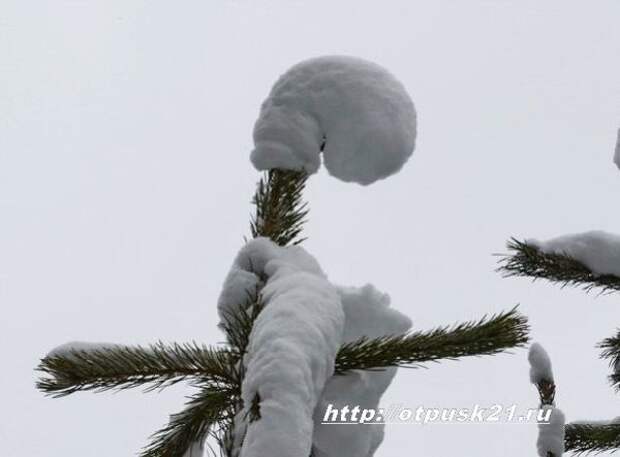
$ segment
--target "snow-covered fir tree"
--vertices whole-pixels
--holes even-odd
[[[404,86],[390,73],[378,65],[354,57],[320,57],[297,64],[279,78],[263,104],[254,131],[255,148],[250,155],[253,165],[263,173],[252,199],[255,209],[250,225],[251,236],[235,256],[216,305],[227,344],[215,347],[196,343],[136,345],[69,343],[51,351],[41,362],[38,388],[55,397],[83,391],[117,390],[141,386],[153,391],[185,380],[196,389],[183,411],[173,414],[168,424],[154,434],[140,455],[144,457],[197,457],[205,452],[205,441],[211,436],[226,457],[371,457],[383,439],[383,425],[340,427],[326,427],[319,422],[328,403],[375,408],[400,366],[417,367],[426,362],[496,354],[528,343],[528,321],[514,309],[478,320],[427,330],[411,330],[412,321],[390,305],[389,296],[368,283],[359,287],[338,285],[329,278],[320,262],[301,246],[308,209],[302,195],[307,179],[324,163],[330,174],[344,181],[367,185],[398,172],[413,153],[416,137],[416,111]]]

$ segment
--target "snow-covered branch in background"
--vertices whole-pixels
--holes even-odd
[[[541,414],[539,414],[539,434],[537,442],[537,449],[539,457],[560,457],[564,452],[564,432],[565,418],[563,412],[555,407],[554,403],[555,395],[555,385],[550,358],[544,348],[538,343],[533,343],[530,347],[528,358],[530,365],[530,380],[536,387],[539,393],[540,398]],[[541,416],[545,420],[540,420]]]
[[[620,236],[602,231],[589,231],[589,232],[565,235],[544,241],[539,241],[534,239],[526,240],[526,243],[538,248],[542,253],[547,254],[565,255],[574,259],[582,263],[591,271],[594,276],[612,275],[620,278]]]
[[[549,420],[539,421],[539,436],[537,442],[538,456],[543,457],[560,457],[563,452],[582,453],[596,453],[617,450],[620,446],[620,418],[616,418],[610,421],[576,421],[565,425],[565,416],[559,409],[555,408],[554,401],[556,388],[549,356],[540,344],[532,343],[528,357],[530,364],[530,381],[538,388],[542,411],[538,416]],[[603,357],[610,358],[612,363],[616,364],[620,351],[619,336],[615,338],[608,338],[598,346],[604,348]]]
[[[304,170],[308,173],[315,173],[320,165],[322,152],[327,170],[334,176],[342,180],[366,185],[391,175],[400,170],[414,150],[416,135],[416,115],[413,103],[403,85],[386,70],[378,65],[359,58],[344,56],[325,56],[304,61],[292,67],[278,79],[264,103],[254,129],[255,148],[251,155],[252,162],[258,170],[281,169]]]
[[[544,241],[530,240],[520,241],[512,237],[508,243],[509,254],[502,256],[498,270],[506,276],[520,276],[536,279],[545,279],[562,285],[581,286],[587,291],[598,287],[602,292],[620,292],[620,236],[602,231],[589,232],[566,235]],[[604,423],[575,423],[564,426],[564,415],[553,409],[549,425],[539,424],[538,454],[543,457],[558,457],[564,450],[579,453],[614,451],[620,449],[620,424],[616,420]],[[547,409],[554,408],[555,384],[548,355],[540,345],[532,344],[529,355],[531,381],[538,389],[542,407]],[[601,356],[609,360],[612,372],[609,378],[612,385],[618,390],[620,386],[620,332],[616,336],[608,338],[598,345],[603,349]],[[614,162],[620,169],[620,130],[619,128],[615,149]]]
[[[604,291],[620,291],[620,236],[602,231],[592,231],[583,233],[560,236],[546,241],[530,240],[520,241],[513,238],[508,243],[508,248],[512,253],[504,256],[500,261],[499,271],[508,276],[524,276],[536,279],[542,278],[565,285],[581,285],[587,290],[598,288]]]

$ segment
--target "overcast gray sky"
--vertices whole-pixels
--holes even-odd
[[[355,285],[371,282],[391,295],[394,306],[412,317],[416,329],[426,329],[507,309],[518,303],[531,320],[533,339],[545,345],[553,360],[558,386],[557,401],[569,420],[620,416],[620,398],[607,386],[607,364],[599,359],[595,343],[612,334],[620,323],[619,295],[602,297],[523,279],[502,279],[493,269],[507,237],[546,237],[594,228],[620,232],[620,172],[611,164],[616,133],[620,123],[620,3],[616,1],[275,1],[2,1],[0,18],[0,453],[3,457],[132,456],[183,402],[187,390],[181,386],[162,393],[79,394],[59,400],[46,399],[34,389],[34,365],[52,346],[71,340],[147,343],[157,340],[219,342],[215,303],[223,278],[248,229],[249,201],[258,174],[249,163],[252,127],[260,105],[276,78],[296,61],[324,54],[349,54],[372,60],[390,69],[409,89],[419,114],[419,138],[414,156],[398,175],[365,188],[336,181],[323,171],[311,179],[307,195],[312,207],[306,245],[336,283]],[[537,394],[529,382],[525,349],[513,354],[443,363],[426,370],[401,370],[382,404],[466,407],[499,403],[526,408],[537,406]],[[535,425],[406,425],[390,426],[377,456],[535,455]]]

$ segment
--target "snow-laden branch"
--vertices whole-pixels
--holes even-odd
[[[563,236],[542,242],[534,240],[519,241],[513,238],[508,243],[508,249],[513,252],[504,256],[500,261],[499,271],[507,276],[523,276],[535,279],[545,279],[565,285],[583,286],[587,291],[598,287],[604,292],[620,291],[620,236],[599,231],[594,231],[579,234]]]
[[[192,343],[180,344],[165,344],[160,342],[147,346],[127,346],[112,344],[69,343],[55,349],[42,359],[37,369],[44,374],[37,383],[37,388],[46,393],[56,397],[63,396],[79,391],[91,390],[95,391],[120,390],[144,385],[148,391],[169,386],[184,380],[198,378],[203,381],[219,385],[235,383],[231,368],[235,361],[235,355],[229,351],[217,349]]]
[[[258,238],[246,244],[237,257],[234,268],[251,269],[260,277],[268,278],[260,293],[265,306],[254,322],[244,361],[244,377],[241,387],[241,397],[244,407],[234,425],[236,438],[242,438],[240,453],[242,457],[282,456],[307,457],[311,453],[313,422],[313,412],[327,381],[333,374],[336,355],[341,343],[344,324],[344,314],[337,290],[327,279],[316,260],[299,246],[280,247],[268,238]],[[236,287],[235,283],[227,283],[232,287]]]

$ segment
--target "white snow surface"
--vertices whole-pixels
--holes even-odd
[[[414,105],[405,88],[393,75],[379,65],[359,58],[346,56],[325,56],[307,60],[295,65],[279,78],[264,102],[254,128],[254,149],[251,154],[251,161],[258,170],[265,170],[274,168],[301,169],[314,174],[321,164],[320,150],[325,138],[323,154],[326,168],[334,176],[344,181],[367,185],[398,172],[414,151],[416,136],[416,115]]]
[[[244,270],[235,263],[226,277],[222,291],[218,300],[218,314],[220,318],[220,328],[225,323],[237,307],[247,305],[249,297],[252,297],[259,287],[261,282],[258,276],[251,271]]]
[[[283,248],[277,245],[268,238],[260,237],[245,244],[237,255],[225,280],[222,291],[218,300],[218,312],[221,324],[237,307],[246,305],[249,296],[252,296],[265,285],[260,278],[267,275],[267,264],[278,259],[295,264],[295,268],[325,276],[317,261],[300,247],[293,247]],[[273,263],[269,270],[273,271]]]
[[[615,149],[614,162],[620,170],[620,129],[618,129],[617,136],[616,146]]]
[[[112,349],[119,346],[117,344],[109,343],[97,343],[78,341],[73,341],[65,343],[54,348],[47,354],[47,357],[62,356],[66,356],[78,351],[92,351],[97,350]]]
[[[528,355],[528,359],[530,364],[530,381],[535,385],[544,380],[550,382],[554,382],[551,361],[545,349],[538,343],[533,343],[530,347]]]
[[[560,457],[564,452],[564,438],[565,434],[564,429],[565,421],[565,417],[562,411],[550,405],[545,405],[541,408],[544,410],[552,410],[549,421],[549,423],[538,423],[539,433],[537,443],[537,449],[539,457],[547,457],[549,452],[553,453],[554,457]]]
[[[564,254],[573,258],[581,262],[585,265],[596,275],[614,275],[620,277],[620,236],[602,231],[590,231],[582,233],[565,235],[545,241],[531,240],[527,240],[527,243],[535,246],[545,253]]]
[[[380,424],[366,425],[344,425],[322,424],[327,406],[331,404],[338,409],[344,406],[376,409],[383,394],[391,382],[396,372],[396,367],[390,367],[380,371],[355,371],[343,376],[333,376],[327,384],[315,411],[315,425],[313,441],[315,456],[320,457],[371,457],[383,439],[384,425]],[[343,343],[352,342],[364,336],[371,338],[404,333],[411,328],[411,319],[391,307],[389,295],[380,292],[370,284],[359,288],[351,287],[338,287],[345,314],[345,326]]]
[[[242,387],[242,396],[247,413],[257,393],[260,398],[260,419],[247,424],[240,457],[307,457],[311,451],[313,424],[313,412],[327,380],[332,376],[336,354],[341,344],[344,324],[344,314],[340,298],[336,289],[328,280],[316,261],[302,248],[297,246],[282,248],[265,239],[258,239],[249,242],[242,250],[235,263],[240,268],[251,268],[255,272],[268,278],[262,292],[265,307],[254,323],[245,360],[246,372]]]
[[[269,455],[276,457],[308,457],[311,447],[317,457],[371,457],[383,438],[383,425],[353,425],[347,426],[321,425],[327,404],[358,406],[362,408],[377,408],[380,398],[394,377],[396,369],[392,367],[381,371],[356,371],[343,376],[333,376],[333,365],[337,351],[343,343],[354,341],[364,336],[371,338],[404,333],[412,326],[409,318],[390,307],[390,297],[369,285],[361,287],[336,287],[330,283],[316,260],[301,247],[281,247],[266,238],[258,238],[247,243],[238,254],[224,285],[218,304],[221,319],[235,307],[245,305],[248,290],[260,287],[265,307],[255,322],[245,360],[246,372],[241,394],[247,409],[240,411],[235,421],[234,454],[249,457]],[[249,424],[247,413],[256,393],[260,396],[260,419]]]

